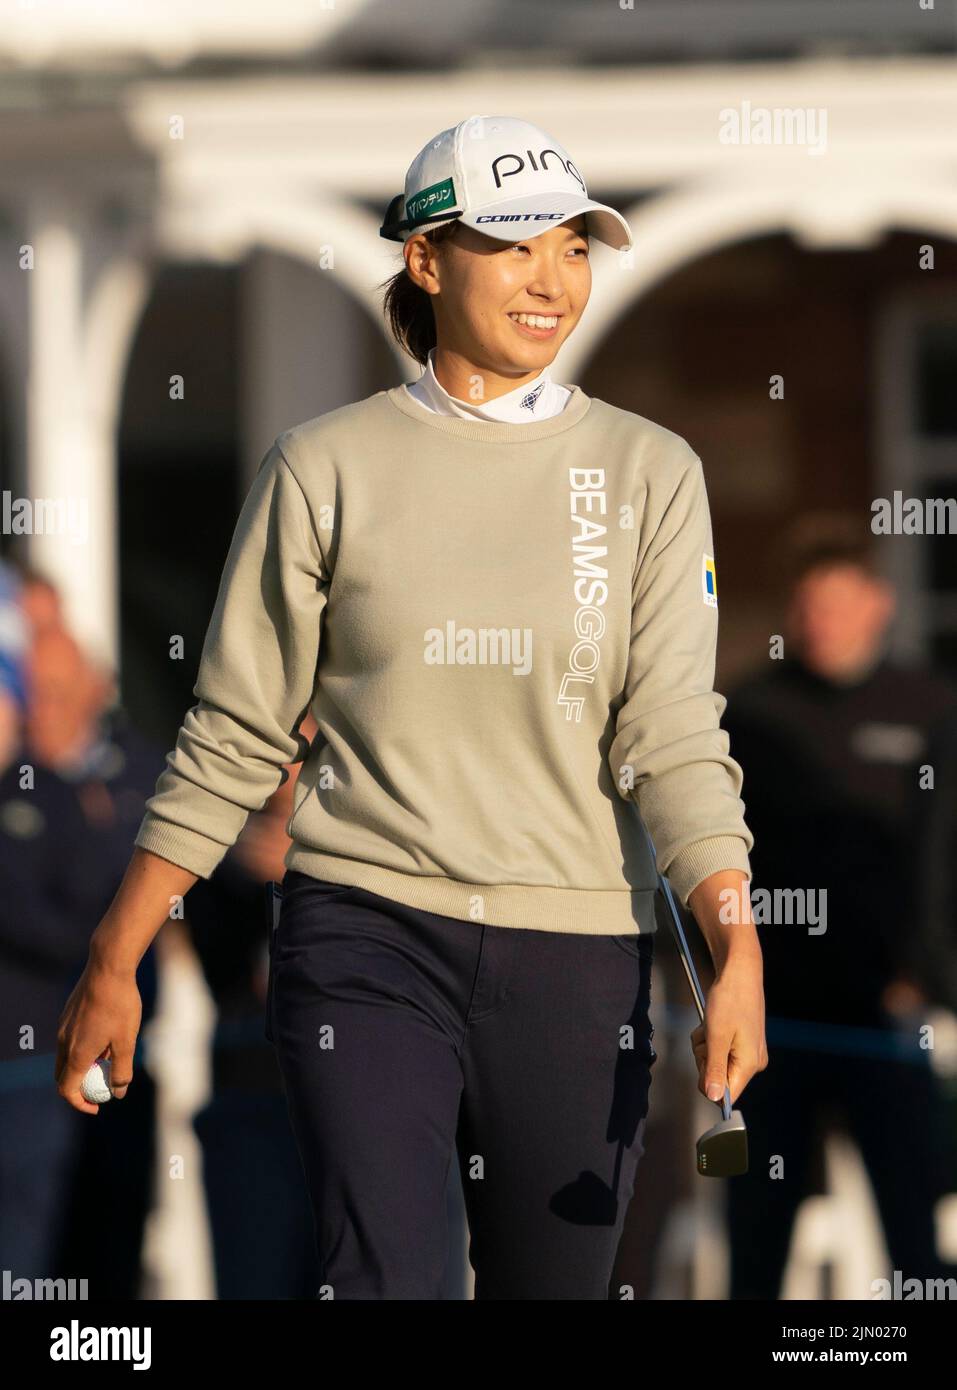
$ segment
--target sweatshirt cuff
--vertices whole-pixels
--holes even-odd
[[[667,869],[667,876],[683,907],[687,908],[689,896],[696,886],[712,874],[728,869],[743,870],[750,881],[752,876],[746,841],[738,835],[708,837],[687,845],[676,854]]]
[[[190,829],[184,827],[147,812],[144,817],[134,842],[138,846],[205,879],[210,877],[228,850],[229,846]]]

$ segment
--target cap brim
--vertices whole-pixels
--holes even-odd
[[[542,194],[505,200],[463,213],[458,220],[473,229],[499,240],[512,242],[533,237],[581,213],[587,213],[588,236],[616,249],[633,249],[633,240],[628,223],[615,209],[572,193],[557,194]]]

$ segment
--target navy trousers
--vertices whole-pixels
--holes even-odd
[[[440,1298],[448,1250],[446,1193],[451,1161],[457,1156],[467,1210],[476,1299],[607,1299],[614,1260],[640,1157],[655,1052],[649,1010],[654,936],[602,936],[500,927],[450,918],[290,870],[285,874],[279,925],[272,937],[266,1031],[277,1053],[312,1207],[320,1273],[319,1298],[428,1300]]]

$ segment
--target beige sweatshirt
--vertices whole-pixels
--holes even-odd
[[[202,652],[194,696],[136,837],[136,844],[207,878],[284,777],[283,763],[304,760],[295,791],[286,866],[446,916],[509,927],[602,934],[653,932],[656,871],[638,813],[682,904],[699,881],[722,868],[750,871],[741,774],[719,722],[727,701],[713,689],[718,618],[711,521],[701,461],[679,436],[572,387],[565,409],[553,418],[521,425],[432,414],[398,386],[280,433],[261,463],[238,519]],[[310,707],[320,730],[310,747],[298,728]]]

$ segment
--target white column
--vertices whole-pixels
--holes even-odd
[[[83,347],[83,290],[84,234],[82,210],[68,201],[43,195],[31,201],[28,235],[34,258],[28,293],[26,416],[27,489],[34,513],[29,543],[29,560],[61,589],[66,622],[89,653],[115,666],[117,656],[115,478],[112,442],[104,436],[86,372]]]

